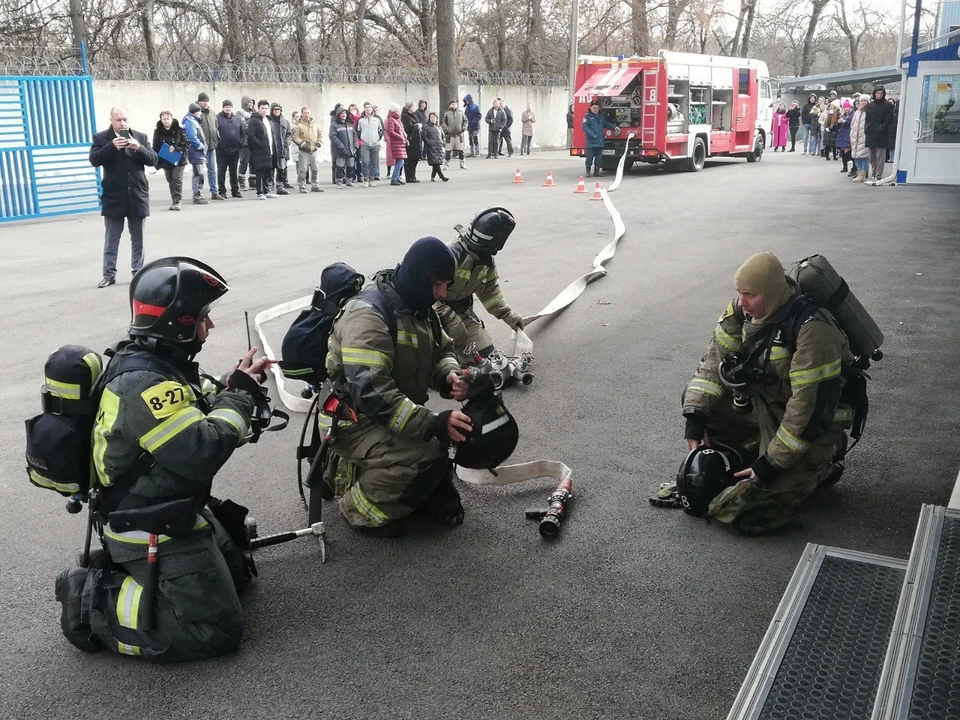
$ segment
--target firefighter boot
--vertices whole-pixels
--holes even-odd
[[[63,634],[72,645],[86,652],[97,652],[101,647],[99,643],[91,634],[91,628],[88,617],[84,617],[82,606],[84,590],[91,573],[89,569],[73,567],[63,570],[58,576],[55,583],[55,599],[62,604],[61,626]]]

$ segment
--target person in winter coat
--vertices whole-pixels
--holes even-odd
[[[487,112],[484,119],[488,127],[488,150],[487,159],[498,159],[499,153],[500,135],[506,124],[506,115],[504,111],[500,106],[499,99],[495,99],[491,107]]]
[[[384,126],[380,118],[373,114],[373,108],[371,103],[365,101],[363,112],[356,125],[357,134],[360,143],[361,171],[363,182],[366,187],[373,187],[379,177],[379,157],[380,149],[384,136]]]
[[[250,172],[250,180],[249,189],[253,190],[254,184],[253,171],[250,167],[250,153],[246,138],[247,127],[250,119],[256,113],[255,102],[252,97],[244,95],[241,101],[241,107],[235,111],[243,123],[244,136],[239,158],[238,169],[240,191],[247,190],[247,173]]]
[[[273,123],[268,119],[269,102],[265,100],[260,100],[257,105],[257,113],[252,116],[248,124],[248,146],[250,150],[250,165],[255,174],[255,186],[258,200],[278,197],[271,192],[270,180],[277,165],[277,146],[273,139]]]
[[[417,109],[414,113],[422,126],[427,125],[429,114],[427,109],[428,105],[427,101],[420,99],[418,103]]]
[[[522,131],[522,135],[520,152],[521,156],[525,154],[529,156],[530,152],[533,134],[533,127],[536,120],[536,116],[529,102],[521,115]]]
[[[201,114],[199,118],[206,144],[206,164],[207,174],[212,200],[222,200],[226,199],[220,192],[220,187],[218,183],[218,177],[216,153],[219,143],[219,138],[216,119],[216,115],[209,106],[209,96],[204,91],[198,94],[197,103],[201,109]]]
[[[899,116],[899,107],[900,101],[898,97],[890,102],[892,106],[892,120],[888,132],[888,141],[886,157],[886,162],[893,162],[895,155],[896,138]]]
[[[514,117],[511,109],[503,101],[498,98],[499,104],[505,115],[505,122],[500,134],[500,141],[498,147],[498,155],[503,155],[503,145],[506,144],[507,148],[508,157],[512,157],[513,152],[512,135],[512,126],[514,121]]]
[[[463,99],[464,114],[467,120],[467,129],[469,141],[470,153],[471,157],[479,157],[480,151],[479,137],[481,126],[482,114],[478,105],[474,103],[471,94],[466,94]]]
[[[276,148],[277,165],[275,175],[275,187],[278,195],[288,195],[287,188],[292,188],[287,177],[287,167],[290,155],[290,143],[292,139],[292,129],[290,123],[282,115],[282,106],[275,102],[270,105],[270,114],[269,119],[272,124],[273,138]]]
[[[322,130],[317,122],[313,120],[310,107],[303,107],[300,112],[299,117],[292,130],[292,138],[299,151],[297,167],[297,180],[300,194],[307,194],[307,183],[312,182],[312,192],[323,192],[318,183],[318,170],[317,166],[319,150],[322,144]]]
[[[789,119],[786,114],[787,111],[784,103],[780,103],[772,118],[771,129],[771,143],[775,153],[778,149],[785,152],[789,125]]]
[[[334,156],[336,185],[337,189],[351,188],[356,187],[354,167],[357,144],[356,130],[350,122],[348,108],[340,107],[329,135]]]
[[[824,108],[824,99],[819,97],[818,101],[810,111],[810,129],[808,151],[810,156],[818,156],[820,149],[822,136],[821,133],[820,114]]]
[[[393,168],[390,185],[401,185],[406,183],[400,178],[407,153],[407,136],[400,118],[400,105],[396,103],[391,103],[386,122],[385,133],[387,141],[387,164],[393,163]]]
[[[836,124],[840,116],[840,105],[839,100],[832,100],[826,107],[825,111],[821,113],[821,119],[823,154],[826,161],[835,160],[837,159],[836,138]]]
[[[431,111],[428,115],[428,121],[422,132],[425,158],[432,169],[431,176],[431,182],[435,182],[435,178],[439,176],[444,183],[450,179],[443,175],[441,167],[444,161],[444,145],[440,127],[437,124],[437,114]]]
[[[866,111],[866,140],[867,146],[870,150],[870,162],[872,170],[872,179],[877,180],[882,179],[886,160],[886,151],[889,140],[889,132],[891,127],[896,121],[896,117],[893,104],[886,100],[885,88],[881,85],[877,85],[873,92],[873,100],[868,105]]]
[[[168,210],[179,211],[182,194],[182,182],[184,167],[187,163],[188,140],[185,132],[170,111],[164,110],[161,114],[153,135],[152,148],[158,154],[157,169],[163,170],[170,190],[172,203]],[[159,152],[165,143],[174,152],[180,153],[181,157],[175,163],[160,157]]]
[[[459,109],[457,100],[453,98],[448,105],[448,109],[444,112],[441,127],[445,141],[445,169],[449,167],[449,162],[452,155],[456,155],[459,159],[461,169],[465,169],[464,148],[463,139],[468,127],[468,122],[464,113]]]
[[[231,198],[241,198],[237,172],[240,153],[246,142],[246,133],[244,124],[240,118],[233,113],[232,101],[225,99],[222,103],[222,110],[216,117],[218,131],[220,140],[216,151],[218,174],[218,186],[222,191],[226,192],[226,176],[229,169],[231,189]]]
[[[92,166],[102,168],[101,197],[101,214],[104,218],[105,238],[103,253],[103,275],[98,287],[103,288],[115,284],[116,262],[120,238],[126,221],[131,241],[131,269],[134,274],[143,266],[143,227],[145,218],[149,216],[149,187],[144,170],[145,166],[155,166],[158,158],[149,145],[146,135],[129,128],[128,110],[122,107],[113,107],[110,114],[111,127],[94,136],[88,159]]]
[[[201,109],[197,103],[191,103],[188,108],[188,114],[181,120],[189,142],[188,160],[191,165],[193,173],[192,186],[194,204],[205,205],[209,202],[201,196],[201,190],[204,180],[204,173],[207,155],[207,149],[205,137],[200,121]]]
[[[843,164],[840,172],[855,175],[855,169],[850,169],[851,162],[850,118],[852,106],[848,99],[844,99],[842,103],[842,108],[840,117],[835,126],[837,132],[836,141],[837,150],[841,157]]]
[[[355,182],[363,182],[360,151],[363,144],[359,141],[355,156],[354,170],[353,168]],[[362,114],[360,110],[356,104],[352,103],[348,106],[348,120],[356,130],[357,124]]]
[[[791,145],[789,152],[795,152],[796,138],[800,125],[802,112],[799,107],[797,102],[794,100],[786,114],[789,122],[789,130]]]
[[[803,154],[808,154],[810,132],[812,125],[811,112],[816,107],[817,101],[817,97],[815,93],[808,95],[808,100],[801,109],[801,124],[802,132]]]
[[[866,145],[866,119],[865,112],[869,99],[865,94],[858,97],[857,108],[850,121],[850,138],[851,152],[854,162],[856,173],[856,181],[865,182],[869,169],[869,150]]]
[[[600,113],[600,103],[594,99],[590,105],[587,112],[581,122],[581,126],[586,136],[586,163],[585,177],[591,177],[591,170],[594,176],[603,177],[602,164],[602,154],[604,142],[604,129],[609,129],[619,132],[615,124],[610,121]]]
[[[422,126],[414,110],[414,105],[411,101],[406,103],[401,115],[401,121],[407,137],[407,154],[404,165],[404,173],[407,183],[419,183],[416,174],[417,164],[422,158]]]

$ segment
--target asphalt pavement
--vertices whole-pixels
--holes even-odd
[[[360,537],[328,506],[329,558],[322,567],[316,545],[307,540],[258,551],[259,579],[242,597],[247,625],[242,648],[228,658],[164,667],[104,652],[90,656],[73,649],[60,635],[53,583],[58,570],[73,562],[82,542],[83,516],[68,516],[59,497],[29,485],[23,467],[23,420],[38,412],[44,360],[59,344],[78,343],[99,350],[123,336],[128,316],[129,246],[123,239],[117,286],[99,290],[103,224],[96,214],[0,226],[5,355],[0,426],[0,609],[0,718],[78,717],[439,719],[618,718],[724,718],[806,542],[907,557],[921,503],[946,504],[960,463],[958,300],[960,193],[956,188],[864,187],[839,174],[839,164],[801,155],[766,154],[759,165],[736,160],[712,161],[697,175],[646,168],[630,172],[612,198],[627,228],[608,272],[561,315],[532,324],[536,381],[505,393],[522,433],[513,461],[556,458],[572,466],[576,498],[558,539],[546,543],[523,511],[546,500],[552,483],[537,480],[503,489],[462,487],[467,521],[453,530],[420,529],[397,541]],[[885,358],[872,369],[869,426],[838,486],[818,492],[787,529],[768,537],[748,538],[674,510],[654,509],[646,500],[659,483],[672,478],[685,453],[678,400],[722,311],[733,296],[732,274],[747,255],[771,249],[786,263],[818,252],[827,256],[886,333]],[[243,316],[310,293],[324,265],[344,260],[367,274],[395,264],[411,241],[428,234],[453,241],[454,227],[485,206],[504,205],[517,216],[518,228],[497,260],[505,296],[521,314],[533,314],[591,265],[592,258],[614,235],[604,204],[573,193],[581,165],[561,152],[533,156],[469,161],[467,170],[450,169],[451,182],[414,185],[295,194],[270,201],[234,200],[170,212],[162,175],[151,178],[152,215],[146,225],[147,258],[181,253],[204,259],[225,275],[233,289],[215,309],[215,328],[200,358],[207,371],[221,372],[247,348]],[[218,475],[214,491],[252,508],[262,534],[304,526],[296,492],[294,452],[299,416],[287,430],[240,449]],[[507,341],[507,326],[490,319],[495,340]],[[285,321],[276,321],[269,332],[279,339]],[[548,169],[559,186],[541,187]],[[511,182],[519,166],[525,183]]]

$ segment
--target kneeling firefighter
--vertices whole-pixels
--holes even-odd
[[[339,500],[340,511],[351,525],[377,537],[397,537],[405,531],[405,518],[416,510],[442,524],[462,524],[464,510],[453,481],[453,469],[448,459],[448,443],[465,441],[472,427],[470,417],[459,409],[436,413],[424,407],[431,386],[445,397],[463,401],[468,389],[455,358],[450,338],[444,333],[433,305],[444,298],[455,275],[456,262],[449,248],[435,237],[424,237],[412,244],[397,269],[378,272],[372,286],[348,300],[330,335],[326,367],[336,395],[353,407],[358,420],[340,422],[324,476]]]
[[[684,394],[685,439],[692,454],[680,472],[690,474],[689,466],[708,468],[711,474],[724,462],[728,468],[728,482],[717,482],[687,483],[691,487],[712,487],[715,497],[685,498],[684,507],[701,502],[710,516],[747,534],[761,534],[786,525],[797,507],[821,485],[836,483],[843,469],[842,460],[847,444],[846,431],[853,422],[852,394],[843,390],[857,386],[858,371],[847,338],[832,313],[785,274],[781,263],[772,253],[759,253],[748,258],[734,275],[738,295],[722,315],[696,373]],[[694,457],[699,444],[717,445],[722,459],[707,465],[711,457]]]
[[[481,356],[488,357],[495,347],[473,307],[473,296],[477,296],[487,311],[493,316],[504,321],[512,329],[523,330],[522,317],[512,310],[505,300],[498,283],[498,276],[493,257],[502,249],[516,225],[513,215],[503,207],[494,207],[478,212],[466,229],[460,225],[455,226],[460,238],[449,246],[456,260],[456,273],[454,281],[446,295],[436,306],[445,330],[452,339],[458,357],[463,365],[474,362],[474,357],[464,351],[473,345]]]
[[[252,566],[207,505],[220,504],[210,496],[214,476],[240,445],[257,437],[253,428],[262,396],[260,386],[271,360],[254,358],[253,348],[222,383],[201,376],[195,360],[214,325],[209,310],[229,289],[223,277],[207,264],[186,257],[159,259],[145,266],[133,279],[130,290],[132,317],[128,341],[118,343],[91,396],[96,408],[92,442],[95,473],[92,485],[100,495],[97,525],[105,552],[93,551],[89,567],[65,569],[56,580],[56,597],[63,605],[61,625],[69,642],[90,653],[102,648],[159,662],[192,661],[224,654],[238,648],[244,625],[237,590],[249,581]]]

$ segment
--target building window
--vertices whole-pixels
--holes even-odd
[[[749,68],[739,68],[739,74],[738,93],[741,95],[747,95],[750,93],[749,82]]]
[[[920,130],[917,142],[923,144],[943,143],[960,144],[960,75],[926,75],[924,79],[920,111]]]

